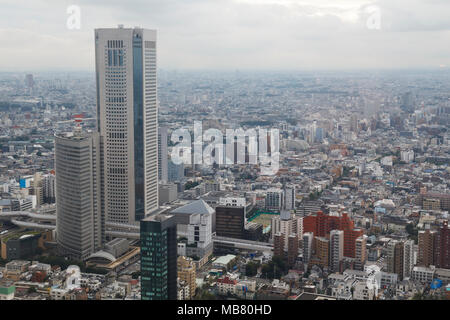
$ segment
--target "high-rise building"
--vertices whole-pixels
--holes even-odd
[[[271,223],[272,237],[274,237],[276,233],[280,233],[285,236],[284,237],[284,243],[283,248],[286,252],[288,245],[288,236],[293,233],[294,233],[294,221],[292,218],[292,216],[289,211],[283,210],[282,210],[279,215],[274,216]]]
[[[283,233],[277,232],[279,233],[274,234],[273,238],[274,252],[274,256],[277,256],[284,257],[284,249],[285,237]]]
[[[299,238],[297,234],[292,234],[288,236],[287,258],[288,264],[289,266],[293,266],[297,260],[299,248]]]
[[[414,266],[414,240],[405,240],[403,246],[404,244],[403,273],[404,278],[408,278],[411,276],[411,272]]]
[[[397,274],[400,281],[403,280],[404,274],[404,243],[400,241],[395,240],[391,240],[387,246],[387,272]]]
[[[196,286],[196,267],[194,262],[191,258],[187,258],[183,256],[179,256],[177,260],[177,272],[179,280],[184,282],[188,284],[189,288],[189,294],[184,296],[185,300],[190,300],[195,296]]]
[[[291,210],[295,209],[295,203],[296,191],[295,186],[287,186],[284,190],[284,208],[287,210]]]
[[[159,127],[158,130],[158,176],[160,181],[164,182],[168,182],[168,128],[166,127]]]
[[[131,224],[135,224],[149,213],[158,208],[158,121],[156,65],[156,31],[139,28],[124,28],[120,26],[116,28],[95,29],[95,40],[97,96],[97,127],[102,139],[104,183],[104,206],[107,219],[113,222]]]
[[[327,215],[320,211],[315,214],[303,218],[303,232],[312,232],[314,236],[327,237],[332,230],[340,230],[344,231],[344,257],[355,258],[355,251],[356,239],[365,232],[361,229],[355,228],[354,223],[349,217],[347,213],[343,213],[342,216],[333,216]]]
[[[313,266],[315,264],[323,268],[328,267],[329,263],[329,258],[330,240],[327,239],[323,237],[315,237],[314,240],[315,253],[311,259],[310,261]]]
[[[434,265],[434,254],[435,250],[434,249],[436,239],[437,231],[426,230],[422,230],[418,232],[418,258],[417,265],[422,266],[429,267],[430,265]]]
[[[303,234],[303,242],[302,240],[303,246],[303,261],[305,264],[309,263],[312,253],[313,243],[314,237],[312,232],[308,232]]]
[[[436,235],[435,254],[435,263],[438,268],[450,269],[450,230],[448,227],[448,221],[444,221],[442,225],[439,229]]]
[[[217,236],[229,237],[233,238],[244,239],[245,235],[245,229],[244,231],[245,223],[245,207],[239,206],[216,206],[216,223],[215,227]]]
[[[344,232],[340,230],[332,230],[330,233],[330,237],[329,264],[331,271],[336,272],[340,271],[340,264],[343,258],[344,254]]]
[[[56,189],[55,184],[56,178],[54,174],[50,173],[43,176],[42,186],[43,190],[43,202],[49,204],[55,203],[56,199]]]
[[[355,252],[355,259],[354,268],[358,270],[364,270],[364,266],[367,260],[367,238],[369,238],[365,235],[362,235],[356,239]]]
[[[172,215],[164,215],[158,214],[142,219],[140,223],[141,259],[141,300],[177,300],[177,231],[175,217]]]
[[[79,130],[72,133],[55,135],[55,158],[56,180],[56,211],[57,215],[56,228],[58,249],[64,255],[77,260],[83,260],[102,247],[104,240],[104,218],[101,208],[100,194],[101,190],[100,181],[100,139],[98,133],[84,133]]]
[[[280,211],[283,207],[283,190],[274,188],[267,190],[265,202],[265,206],[267,210]]]

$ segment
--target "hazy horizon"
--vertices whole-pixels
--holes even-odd
[[[328,71],[374,71],[420,69],[424,70],[445,69],[450,68],[450,20],[450,2],[445,0],[400,0],[396,1],[342,0],[164,0],[98,1],[75,0],[71,1],[41,0],[30,2],[11,0],[3,0],[1,5],[0,36],[2,47],[0,54],[0,71],[11,72],[32,72],[49,71],[53,72],[94,71],[94,28],[115,28],[119,24],[129,27],[137,26],[158,30],[158,63],[161,69],[195,71],[272,71],[276,72],[295,71],[301,72]],[[80,10],[80,29],[68,29],[67,22],[72,15],[67,9],[75,4]]]

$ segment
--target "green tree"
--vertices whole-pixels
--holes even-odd
[[[259,268],[259,263],[257,263],[250,261],[250,262],[246,264],[246,276],[251,277],[255,276],[257,274],[258,266]]]

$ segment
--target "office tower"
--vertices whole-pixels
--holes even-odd
[[[442,225],[439,229],[436,236],[435,253],[435,261],[436,267],[441,268],[450,269],[450,230],[448,227],[448,221],[444,221]]]
[[[395,240],[391,240],[388,244],[387,249],[387,272],[397,274],[400,281],[403,280],[404,274],[404,243],[400,241]]]
[[[236,238],[240,239],[244,239],[245,213],[245,207],[240,206],[236,207],[232,206],[216,206],[216,232],[217,236]]]
[[[147,214],[158,208],[158,121],[156,67],[156,31],[138,28],[124,28],[120,25],[119,28],[95,29],[95,40],[97,96],[97,126],[102,139],[104,183],[104,201],[105,213],[108,220],[116,223],[135,224]]]
[[[344,248],[344,232],[340,230],[332,230],[330,233],[330,248],[329,253],[330,257],[329,260],[329,264],[331,271],[336,272],[338,272],[340,268],[340,262],[341,262],[343,258]]]
[[[266,194],[265,205],[266,209],[269,210],[277,211],[279,212],[283,207],[283,191],[280,189],[273,188],[268,190],[267,190]]]
[[[313,233],[309,232],[303,234],[303,262],[308,264],[312,255],[313,241],[314,238]]]
[[[404,278],[409,278],[411,274],[411,272],[414,266],[414,240],[408,240],[404,241],[404,249],[403,274]]]
[[[299,239],[297,234],[290,234],[288,237],[287,257],[288,262],[288,266],[290,266],[290,267],[294,266],[298,256],[299,243]]]
[[[141,260],[141,300],[176,300],[177,296],[177,233],[175,217],[172,215],[154,215],[144,218],[140,222]]]
[[[418,258],[417,265],[422,266],[428,267],[435,264],[434,258],[435,248],[434,250],[437,232],[428,229],[426,230],[422,230],[418,232]]]
[[[281,233],[279,232],[273,235],[274,257],[275,256],[285,257],[284,256],[284,242],[285,244],[284,235]]]
[[[367,260],[367,238],[369,238],[365,235],[362,235],[356,239],[355,254],[355,261],[354,266],[356,270],[364,270],[364,266]]]
[[[284,189],[284,208],[287,210],[291,210],[295,209],[295,192],[296,194],[295,186],[289,186]]]
[[[85,260],[90,255],[101,248],[104,238],[103,218],[100,197],[100,139],[98,133],[85,133],[78,130],[73,133],[55,135],[55,159],[56,181],[56,211],[57,215],[56,228],[58,249],[62,254],[77,260]]]
[[[164,182],[168,182],[168,128],[166,127],[159,127],[158,130],[158,176],[160,181]]]
[[[185,300],[190,300],[195,296],[196,286],[196,267],[194,262],[191,258],[187,258],[183,256],[179,256],[177,260],[177,268],[178,272],[177,272],[179,280],[184,282],[188,284],[189,288],[189,294],[185,296]]]

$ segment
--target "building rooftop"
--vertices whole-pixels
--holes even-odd
[[[214,209],[211,208],[204,200],[200,199],[192,202],[181,207],[174,209],[176,210],[171,211],[171,213],[180,214],[192,214],[196,213],[205,214],[210,214],[214,213]]]

